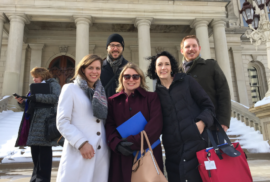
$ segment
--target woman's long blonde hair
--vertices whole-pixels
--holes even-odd
[[[78,75],[83,79],[87,81],[87,79],[84,73],[83,72],[84,69],[86,68],[95,61],[99,61],[101,65],[101,69],[102,67],[103,62],[102,58],[101,58],[97,55],[90,54],[85,56],[82,59],[76,67],[75,73],[73,78],[72,79],[72,80],[76,78]]]
[[[128,68],[131,69],[135,70],[140,76],[141,84],[140,82],[140,87],[146,90],[148,90],[148,86],[146,85],[146,81],[145,76],[142,70],[137,65],[132,63],[128,63],[123,69],[120,74],[118,80],[119,84],[116,90],[116,92],[119,92],[123,90],[124,89],[123,82],[123,75],[124,73]]]

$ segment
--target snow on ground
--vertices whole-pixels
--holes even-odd
[[[0,158],[3,158],[2,163],[6,163],[27,162],[32,162],[30,147],[25,147],[25,149],[19,149],[18,147],[14,147],[17,137],[19,127],[23,113],[24,112],[3,111],[0,115]],[[59,161],[62,153],[62,147],[58,146],[59,147],[53,147],[53,161]]]
[[[254,106],[255,107],[256,107],[268,104],[270,103],[270,97],[264,97],[263,99],[257,102]]]
[[[235,139],[237,139],[236,142],[239,142],[242,147],[242,148],[246,149],[251,153],[265,153],[270,152],[270,147],[268,143],[268,142],[263,140],[263,135],[259,132],[261,131],[255,131],[255,129],[253,127],[247,126],[242,122],[238,120],[235,118],[231,118],[231,122],[229,130],[227,131],[227,135],[241,135]]]

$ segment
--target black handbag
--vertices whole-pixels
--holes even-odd
[[[45,120],[45,136],[44,136],[46,140],[51,141],[58,139],[62,136],[61,135],[56,126],[56,112],[55,112],[53,107],[52,106],[50,114]]]

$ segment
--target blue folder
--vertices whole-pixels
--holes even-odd
[[[141,112],[139,112],[125,122],[116,128],[119,133],[122,137],[122,138],[126,138],[131,135],[135,135],[139,134],[143,129],[144,131],[145,125],[148,123]],[[160,140],[159,139],[151,145],[152,149],[153,149],[158,145],[160,144]],[[135,156],[137,152],[136,150],[133,154]],[[141,153],[139,152],[138,159],[141,155]],[[146,149],[147,152],[150,149]]]

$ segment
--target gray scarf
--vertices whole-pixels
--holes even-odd
[[[122,54],[118,59],[114,60],[112,60],[110,56],[109,57],[109,53],[107,56],[107,60],[110,65],[112,68],[114,73],[116,73],[117,70],[122,63],[123,58]]]
[[[95,88],[93,89],[89,88],[87,82],[78,75],[75,80],[78,84],[81,89],[84,90],[92,104],[93,111],[93,115],[98,118],[100,119],[104,119],[104,124],[107,117],[108,112],[107,99],[105,91],[102,85],[100,80],[97,80],[95,84]]]
[[[193,62],[199,59],[200,57],[199,55],[198,57],[191,61],[186,61],[184,57],[183,56],[182,63],[183,61],[183,66],[185,73],[186,73],[193,64]]]

